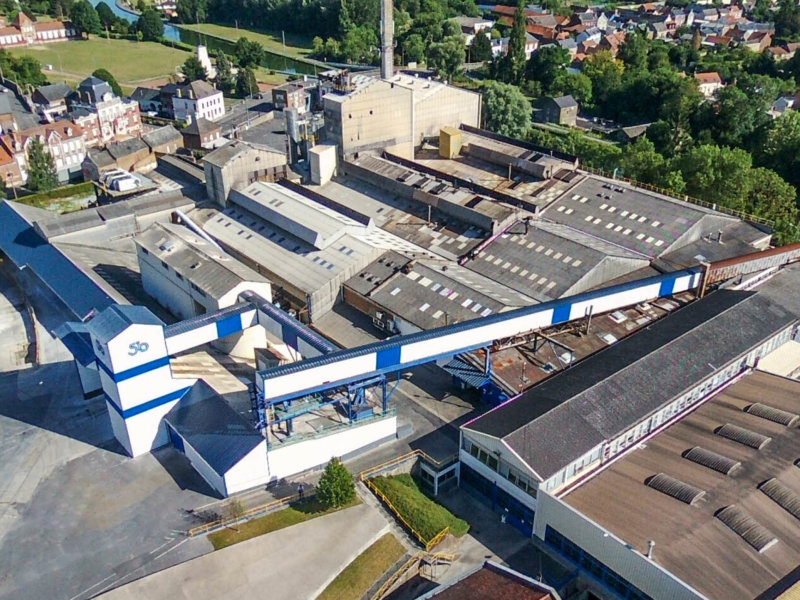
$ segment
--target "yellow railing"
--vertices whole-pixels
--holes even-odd
[[[195,537],[213,530],[229,526],[262,514],[267,514],[279,508],[287,506],[291,503],[300,500],[298,493],[290,496],[262,505],[249,509],[234,517],[220,519],[190,529],[186,534],[190,537]],[[314,495],[314,493],[304,495],[303,500],[308,499]]]
[[[412,459],[421,459],[436,466],[442,466],[457,458],[457,454],[450,457],[443,461],[436,460],[423,451],[418,449],[385,462],[360,473],[359,478],[386,506],[404,526],[428,552],[442,541],[449,532],[449,525],[429,540],[424,538],[402,515],[389,500],[369,479],[372,475]]]
[[[410,568],[422,558],[423,553],[419,552],[407,560],[375,593],[371,598],[371,600],[379,600],[385,595]]]

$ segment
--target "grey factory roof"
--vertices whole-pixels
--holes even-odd
[[[648,265],[648,259],[620,247],[562,225],[533,220],[526,235],[524,223],[517,223],[507,232],[490,243],[473,259],[466,263],[467,267],[509,287],[534,297],[539,301],[547,301],[586,290]]]
[[[364,225],[332,209],[281,185],[256,181],[240,191],[232,191],[230,201],[246,209],[318,249],[324,249],[337,241],[342,235],[349,233],[358,235],[373,226],[371,220]]]
[[[652,258],[666,253],[734,223],[739,219],[691,204],[653,193],[616,181],[587,176],[584,180],[568,190],[563,196],[543,210],[542,216],[546,219],[561,223]]]
[[[437,199],[459,205],[486,216],[497,222],[503,222],[514,214],[514,209],[487,197],[477,194],[471,190],[454,186],[431,175],[379,157],[370,155],[363,155],[353,162],[359,166],[384,177],[391,181],[395,186],[399,185],[429,193]]]
[[[222,476],[263,441],[263,437],[221,397],[203,381],[198,380],[164,418],[169,425],[178,432],[216,473]]]
[[[650,539],[655,542],[653,558],[656,563],[711,600],[741,600],[775,598],[798,580],[797,559],[800,554],[800,521],[795,511],[800,493],[800,470],[794,464],[800,454],[800,437],[795,426],[789,427],[746,412],[748,406],[758,402],[794,414],[800,413],[800,382],[755,371],[738,381],[695,410],[563,497],[567,504],[634,548],[644,552]],[[758,552],[745,540],[751,538],[746,532],[741,536],[714,515],[723,508],[732,505],[755,521],[768,536],[778,540],[774,546]],[[705,492],[701,501],[690,506],[645,485],[645,481],[659,471]],[[729,423],[772,438],[760,451],[714,434],[716,427]],[[728,475],[684,458],[685,452],[697,446],[740,464]],[[761,484],[774,478],[782,495],[768,495],[770,488],[760,489]]]
[[[87,323],[86,328],[100,343],[107,343],[133,324],[156,325],[162,326],[166,325],[144,306],[114,304],[105,309]]]
[[[181,133],[171,125],[165,125],[154,130],[147,132],[142,135],[142,139],[152,148],[173,141],[181,140]]]
[[[379,256],[382,250],[354,236],[346,234],[339,238],[336,243],[321,250],[239,206],[231,205],[222,212],[215,212],[203,225],[204,230],[226,247],[268,270],[271,278],[280,280],[308,294],[314,293],[328,285],[343,273],[354,268],[358,268]]]
[[[227,165],[230,161],[245,155],[250,152],[255,151],[269,151],[283,154],[285,153],[263,146],[256,146],[250,143],[240,140],[236,140],[228,143],[216,149],[205,156],[202,161],[221,168]]]
[[[484,277],[451,263],[430,260],[410,263],[400,255],[389,253],[364,269],[345,284],[363,294],[369,296],[371,300],[402,319],[424,330],[477,318],[500,312],[510,307],[522,306],[534,303],[532,299],[507,289]]]
[[[136,244],[158,259],[170,266],[178,273],[213,298],[218,299],[243,282],[267,282],[263,276],[216,248],[210,243],[186,228],[178,225],[155,223],[135,238]]]
[[[239,138],[244,141],[273,149],[285,154],[287,143],[287,138],[285,120],[283,114],[281,113],[270,120],[264,123],[253,126],[239,133]]]
[[[784,271],[772,281],[765,283],[759,292],[719,291],[689,305],[532,388],[518,398],[487,413],[470,424],[468,429],[502,439],[544,480],[600,443],[621,433],[775,333],[798,319],[797,301],[786,294],[800,295],[797,273],[788,274]]]

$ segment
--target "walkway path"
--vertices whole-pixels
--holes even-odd
[[[223,597],[227,600],[267,597],[271,600],[312,600],[337,576],[340,571],[388,530],[388,524],[375,508],[367,504],[354,507],[277,531],[189,561],[114,590],[99,597],[105,600],[137,600],[143,598],[150,600],[215,600]]]

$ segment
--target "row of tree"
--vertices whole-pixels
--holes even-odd
[[[75,29],[83,35],[93,34],[97,35],[110,31],[124,35],[135,33],[142,39],[146,41],[158,41],[163,37],[164,27],[160,12],[151,6],[144,6],[136,23],[132,25],[124,19],[117,17],[105,2],[100,2],[95,8],[86,0],[74,0],[70,6],[69,17]]]

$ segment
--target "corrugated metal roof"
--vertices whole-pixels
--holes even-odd
[[[164,419],[189,444],[218,475],[222,476],[263,441],[263,437],[221,397],[201,379],[193,386],[167,414]]]
[[[750,292],[719,291],[691,304],[531,389],[515,400],[501,406],[470,423],[469,429],[504,439],[544,480],[606,439],[611,439],[761,342],[795,321],[797,317],[764,295]],[[560,432],[559,436],[550,435],[554,431]]]
[[[19,268],[28,267],[40,278],[78,319],[82,319],[92,310],[102,310],[113,304],[114,300],[74,264],[58,250],[43,239],[20,213],[18,204],[7,201],[0,204],[0,245],[3,251]]]
[[[107,343],[113,339],[132,324],[158,325],[163,327],[164,323],[144,306],[114,304],[86,323],[87,331],[102,343]]]

